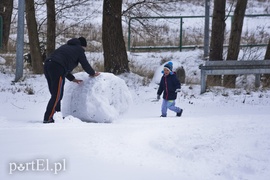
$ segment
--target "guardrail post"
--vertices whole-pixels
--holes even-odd
[[[206,76],[205,71],[201,69],[201,94],[203,94],[206,90]]]
[[[257,89],[260,85],[260,74],[255,74],[255,87],[257,87]]]

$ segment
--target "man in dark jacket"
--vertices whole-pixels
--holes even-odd
[[[61,111],[61,101],[63,96],[63,92],[65,80],[65,78],[78,84],[83,81],[75,78],[71,73],[74,68],[80,63],[85,71],[92,77],[98,76],[101,73],[95,72],[87,60],[85,53],[85,49],[87,45],[86,39],[83,37],[79,38],[75,38],[68,40],[67,44],[63,45],[54,51],[46,60],[44,64],[44,73],[47,80],[50,93],[51,97],[48,103],[44,117],[43,123],[54,123],[53,115],[57,111]]]
[[[172,62],[170,62],[164,65],[164,70],[163,72],[164,74],[161,79],[157,93],[157,98],[159,101],[160,97],[160,96],[163,92],[163,99],[161,111],[161,117],[166,117],[167,115],[167,110],[168,108],[173,111],[176,112],[176,116],[180,116],[179,117],[182,115],[183,109],[180,108],[175,106],[175,100],[177,96],[177,92],[180,92],[181,85],[175,74],[172,70],[172,66],[173,66]]]

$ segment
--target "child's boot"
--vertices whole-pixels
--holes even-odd
[[[183,113],[183,109],[180,109],[180,112],[177,113],[176,116],[181,117],[182,113]]]

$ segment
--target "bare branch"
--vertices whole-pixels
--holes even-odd
[[[125,10],[123,11],[121,15],[123,16],[123,15],[135,7],[135,6],[146,3],[146,0],[144,0],[133,4]]]

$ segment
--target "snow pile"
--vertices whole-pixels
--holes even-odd
[[[62,113],[60,112],[56,112],[53,117],[53,118],[55,121],[55,123],[82,123],[82,122],[81,120],[77,118],[72,116],[73,115],[69,115],[64,118],[63,117]]]
[[[116,76],[110,73],[101,73],[98,77],[92,78],[88,76],[88,74],[83,72],[75,74],[76,79],[80,79],[84,81],[79,85],[72,82],[67,82],[65,87],[65,91],[62,103],[62,110],[63,116],[71,115],[80,119],[84,121],[91,122],[97,122],[104,123],[112,122],[118,118],[120,114],[124,113],[128,108],[132,101],[132,97],[130,92],[127,86],[123,80]]]
[[[6,62],[6,60],[0,56],[0,64],[5,64]]]

